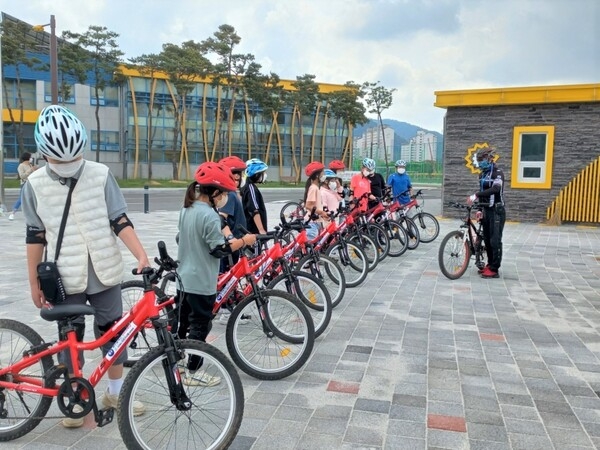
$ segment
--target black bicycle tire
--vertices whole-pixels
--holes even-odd
[[[347,251],[348,246],[353,247],[353,251],[360,256],[360,258],[364,263],[362,268],[355,265],[350,262],[347,264],[351,269],[359,274],[358,278],[352,279],[346,278],[346,287],[356,287],[364,282],[368,274],[368,260],[362,249],[358,246],[350,242],[345,241],[343,245],[346,246],[346,250],[342,249],[342,244],[336,243],[328,247],[325,253],[327,256],[331,257],[331,253],[337,250]],[[340,269],[342,265],[347,266],[340,260]],[[337,259],[333,258],[334,262]]]
[[[302,218],[306,212],[305,208],[301,204],[300,202],[290,201],[285,204],[280,210],[280,218],[283,217],[287,223],[288,223],[298,218]],[[289,217],[286,213],[286,209],[292,206],[293,210]]]
[[[368,223],[367,226],[367,230],[369,234],[375,242],[380,250],[379,259],[379,263],[383,260],[388,256],[390,247],[389,238],[384,228],[380,224],[374,223]],[[382,239],[385,240],[385,244],[381,242]]]
[[[371,272],[378,266],[380,259],[379,254],[379,248],[377,244],[370,235],[360,231],[354,231],[346,237],[346,241],[353,243],[363,250],[368,262],[368,271]],[[368,255],[364,245],[363,240],[371,247],[373,247],[374,251],[370,252],[370,255]]]
[[[391,219],[384,222],[384,227],[390,239],[390,249],[388,253],[389,257],[398,257],[402,255],[407,251],[408,247],[408,236],[405,229],[396,221]],[[391,244],[396,241],[401,244],[401,248],[398,250]]]
[[[438,253],[438,261],[440,269],[444,275],[451,280],[455,280],[461,277],[466,271],[468,267],[471,255],[471,251],[469,245],[463,241],[464,235],[464,231],[454,230],[447,234],[442,241]],[[458,271],[451,271],[446,267],[445,254],[444,250],[449,241],[454,238],[461,240],[465,253],[465,258],[463,263],[460,267]]]
[[[179,350],[184,352],[193,350],[200,353],[205,363],[207,359],[219,366],[222,383],[224,374],[228,378],[226,386],[230,386],[232,394],[231,399],[234,404],[230,408],[230,417],[227,422],[227,430],[218,436],[220,440],[202,448],[217,449],[227,448],[236,437],[242,422],[244,409],[244,392],[242,382],[235,368],[226,355],[216,348],[204,342],[193,340],[176,340],[175,344]],[[131,404],[132,394],[136,388],[138,380],[149,366],[158,360],[158,365],[161,369],[155,371],[158,386],[159,374],[164,375],[162,361],[166,356],[164,346],[160,345],[147,352],[129,372],[124,381],[117,408],[118,424],[123,441],[128,449],[145,449],[149,448],[146,443],[141,443],[137,437],[138,433],[133,431],[132,420],[134,420]],[[203,415],[204,407],[199,412],[179,421],[179,425],[185,426],[186,422],[191,423],[195,417]],[[170,402],[168,404],[155,405],[160,408],[157,414],[167,414],[169,408],[177,409]],[[195,390],[208,390],[212,388],[196,387],[184,387],[188,396],[193,397]],[[197,448],[198,442],[191,441],[192,448]],[[142,418],[148,420],[148,410]],[[187,412],[182,412],[183,417]],[[160,420],[165,420],[163,415]],[[214,419],[214,413],[210,416]],[[164,429],[170,428],[165,425]],[[132,399],[136,399],[134,394]],[[191,402],[196,405],[196,401]]]
[[[257,379],[264,380],[276,380],[284,378],[296,372],[304,365],[311,355],[315,340],[314,329],[314,324],[306,306],[298,299],[294,296],[284,291],[261,290],[260,295],[270,298],[275,296],[291,303],[300,313],[305,325],[305,333],[302,337],[299,343],[303,344],[301,351],[295,359],[288,365],[282,369],[277,369],[257,368],[256,365],[251,365],[243,354],[238,349],[239,345],[236,341],[238,323],[238,319],[244,314],[244,310],[250,303],[254,303],[258,301],[253,294],[243,299],[234,309],[228,321],[226,332],[226,342],[229,353],[236,366],[249,375]],[[276,327],[267,313],[265,316],[268,324],[277,338],[281,339],[285,342],[290,342],[294,340],[288,335],[282,336],[282,331]]]
[[[335,260],[323,254],[319,254],[319,262],[325,262],[324,266],[325,270],[320,270],[321,277],[330,279],[338,287],[335,297],[332,293],[331,289],[328,289],[331,297],[332,308],[335,308],[341,301],[345,295],[346,287],[346,280],[343,272]],[[299,270],[307,271],[305,267],[314,275],[312,267],[315,264],[312,256],[307,255],[298,262],[296,266]],[[325,287],[329,287],[326,283]],[[337,272],[334,275],[333,271]],[[308,264],[311,267],[307,267]]]
[[[44,396],[40,394],[38,402],[34,409],[30,409],[29,417],[19,424],[15,426],[11,426],[6,430],[0,429],[0,441],[9,441],[20,438],[35,429],[43,419],[51,406],[53,397]],[[9,319],[0,319],[0,334],[4,329],[19,335],[31,346],[37,346],[44,342],[40,335],[29,326],[21,322]],[[40,359],[43,375],[53,367],[54,365],[52,356],[46,356]],[[31,349],[24,347],[17,352],[10,352],[16,356],[16,361],[2,361],[3,366],[14,363],[22,358],[22,351]],[[51,379],[45,382],[44,387],[55,387],[55,381]],[[6,393],[16,392],[6,389]],[[2,422],[5,419],[0,419],[0,428]],[[35,395],[35,393],[28,392],[27,394]],[[3,341],[3,345],[6,345],[6,341]]]
[[[436,217],[429,213],[425,212],[421,212],[412,217],[412,218],[419,228],[419,233],[420,241],[424,243],[429,243],[433,241],[438,237],[440,230],[439,222]],[[432,235],[421,233],[421,229],[428,229],[428,228],[423,219],[428,218],[434,226],[435,231]]]
[[[408,250],[415,250],[419,246],[420,240],[420,235],[418,227],[416,223],[409,217],[405,216],[400,223],[404,226],[406,232],[408,237]]]
[[[289,293],[294,295],[306,305],[312,317],[315,330],[315,338],[320,336],[326,329],[330,322],[333,308],[329,292],[324,283],[315,276],[306,272],[298,270],[293,270],[292,273],[295,283],[300,279],[309,280],[317,286],[324,294],[323,305],[316,305],[307,298],[301,290],[298,294],[285,289]],[[286,281],[287,277],[286,273],[281,273],[271,280],[267,286],[267,289],[274,290],[285,290],[277,287],[278,284]],[[313,315],[322,313],[322,319],[317,323]],[[284,285],[287,289],[287,284]]]

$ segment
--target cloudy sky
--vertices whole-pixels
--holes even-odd
[[[219,2],[203,0],[32,0],[26,1],[0,0],[1,11],[33,24],[47,23],[51,14],[56,16],[58,34],[65,30],[83,32],[91,25],[101,25],[119,34],[118,43],[127,58],[161,51],[162,43],[180,44],[187,40],[201,41],[212,35],[222,23],[232,25],[242,39],[238,53],[253,53],[265,72],[272,71],[286,79],[295,79],[296,75],[314,74],[319,82],[334,83],[378,81],[387,88],[395,88],[393,105],[383,117],[408,122],[431,130],[442,131],[444,110],[434,107],[434,91],[460,89],[590,83],[600,83],[600,0],[223,0]]]

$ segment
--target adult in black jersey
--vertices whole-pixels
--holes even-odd
[[[493,148],[487,147],[478,151],[474,159],[474,164],[481,172],[479,176],[479,190],[469,198],[470,203],[478,199],[483,206],[483,231],[488,263],[486,267],[479,272],[483,278],[498,278],[498,271],[501,265],[502,255],[502,235],[506,217],[504,193],[504,184],[505,178],[502,170],[495,164],[494,159],[495,154]]]

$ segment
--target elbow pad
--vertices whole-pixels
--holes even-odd
[[[39,244],[46,245],[47,243],[45,236],[45,230],[30,226],[28,226],[26,230],[26,244]]]
[[[220,259],[228,256],[232,254],[232,250],[230,244],[228,243],[223,243],[210,250],[209,253],[214,257]]]
[[[125,228],[130,227],[134,228],[133,224],[129,219],[125,213],[123,213],[116,218],[112,220],[110,220],[110,225],[114,233],[118,236],[121,231]]]

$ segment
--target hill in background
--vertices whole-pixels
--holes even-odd
[[[392,119],[383,119],[383,124],[393,128],[395,132],[402,140],[402,144],[408,143],[410,139],[416,136],[417,132],[421,130],[429,132],[437,136],[440,141],[442,140],[442,136],[439,132],[427,130],[416,125]],[[368,124],[356,127],[353,131],[353,137],[359,137],[364,133],[366,129],[379,126],[378,120],[371,119]]]

